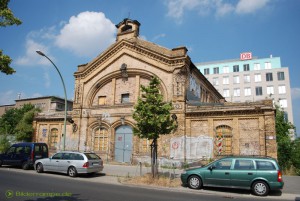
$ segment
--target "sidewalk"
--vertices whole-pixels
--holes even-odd
[[[111,184],[124,185],[120,182],[122,178],[127,177],[131,177],[143,175],[147,173],[151,173],[151,167],[147,167],[143,166],[141,167],[138,165],[133,166],[125,164],[104,164],[104,169],[100,177],[93,178],[93,180],[100,182]],[[210,194],[219,194],[223,196],[237,197],[244,196],[253,196],[253,198],[257,198],[256,196],[252,195],[249,191],[241,192],[238,189],[235,193],[233,190],[208,190],[209,189],[193,190],[185,187],[181,187],[173,188],[164,187],[148,186],[146,185],[142,187],[156,189],[164,189],[172,191],[177,191],[189,193]],[[271,194],[265,198],[280,200],[281,199],[297,201],[300,201],[300,191],[296,193],[290,193],[285,187],[288,187],[294,184],[288,182],[291,178],[300,182],[300,177],[287,177],[285,180],[285,186],[283,190],[281,196],[276,192]],[[171,174],[173,178],[174,176],[179,179],[181,172],[184,170],[174,169],[159,168],[159,172],[167,175]]]

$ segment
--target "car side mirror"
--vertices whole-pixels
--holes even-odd
[[[213,165],[208,168],[210,171],[211,171],[217,167]]]

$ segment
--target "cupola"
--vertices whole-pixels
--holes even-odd
[[[126,39],[135,38],[139,36],[139,30],[140,24],[137,20],[133,20],[126,18],[118,24],[116,25],[117,31],[117,36],[116,41],[121,41],[119,40]]]

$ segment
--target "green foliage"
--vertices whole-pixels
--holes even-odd
[[[2,133],[2,135],[6,134],[15,135],[16,139],[19,141],[29,141],[31,140],[33,131],[32,124],[34,116],[34,113],[40,111],[40,110],[35,108],[32,104],[24,104],[22,108],[16,109],[18,108],[9,109],[11,110],[6,111],[0,119],[0,136]]]
[[[1,0],[0,3],[0,27],[3,27],[15,25],[19,25],[22,23],[20,19],[16,18],[13,13],[8,7],[9,0]],[[12,59],[8,56],[4,54],[3,53],[1,49],[0,51],[0,71],[3,73],[8,74],[6,75],[12,74],[16,72],[10,65],[12,61]]]
[[[293,145],[289,135],[289,129],[294,129],[294,127],[291,123],[286,121],[284,112],[280,107],[276,105],[276,126],[275,124],[276,130],[276,136],[278,148],[277,154],[278,152],[278,162],[280,166],[283,170],[287,170],[291,168],[292,162],[292,155]]]
[[[12,60],[9,56],[3,54],[1,49],[0,51],[0,71],[3,73],[8,74],[6,75],[12,74],[16,72],[13,68],[10,67],[10,62],[11,64]]]
[[[176,127],[175,121],[171,118],[170,113],[172,106],[171,102],[163,102],[163,97],[159,91],[159,86],[160,82],[158,78],[154,77],[150,82],[149,86],[141,86],[142,97],[138,99],[138,103],[135,106],[135,110],[133,114],[133,117],[137,123],[134,129],[134,134],[140,138],[155,139],[159,138],[159,135],[163,135],[171,133]]]
[[[298,139],[293,142],[293,144],[291,154],[291,158],[292,164],[294,167],[297,174],[300,175],[300,139]]]
[[[10,146],[9,139],[8,141],[7,135],[0,135],[0,153],[2,153],[6,151]]]
[[[36,111],[34,109],[24,113],[24,114],[21,120],[17,125],[16,130],[16,140],[21,141],[31,141],[32,137],[32,132],[33,134],[34,130],[32,126],[32,122],[33,122],[34,115]]]

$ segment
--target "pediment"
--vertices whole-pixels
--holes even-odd
[[[107,67],[112,62],[120,58],[125,54],[130,56],[135,59],[142,60],[165,71],[172,72],[176,68],[181,67],[190,62],[190,60],[187,54],[187,50],[185,47],[181,47],[175,48],[171,50],[153,43],[143,40],[139,38],[133,38],[129,39],[124,39],[111,45],[107,50],[102,53],[93,60],[87,64],[82,65],[78,66],[78,70],[74,74],[75,78],[79,77],[81,78],[85,78],[96,72],[100,71]]]

